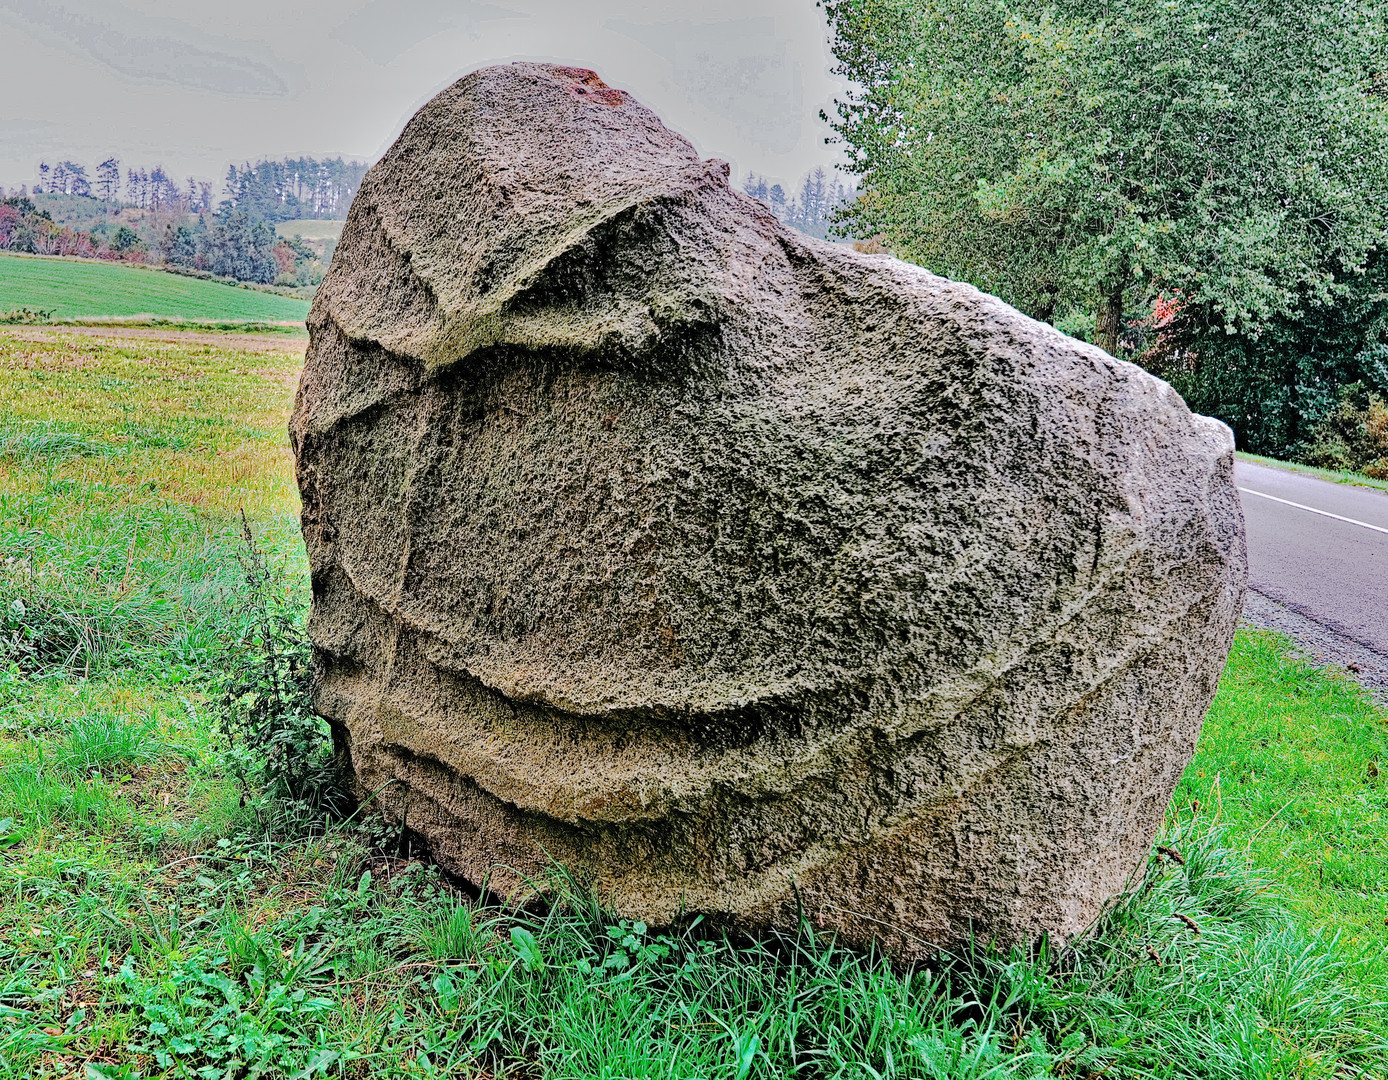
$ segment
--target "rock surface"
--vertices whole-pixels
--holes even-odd
[[[363,184],[310,317],[311,344],[292,424],[312,572],[317,707],[331,723],[364,795],[428,840],[438,861],[470,880],[513,891],[557,861],[590,881],[619,913],[657,923],[698,910],[746,927],[793,925],[799,905],[816,924],[909,960],[975,936],[1010,942],[1082,932],[1143,859],[1200,728],[1241,608],[1246,562],[1228,429],[1191,412],[1166,383],[1020,314],[996,299],[898,261],[810,239],[785,227],[638,103],[582,69],[519,63],[472,73],[423,107]]]

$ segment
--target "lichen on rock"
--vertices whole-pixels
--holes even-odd
[[[512,891],[556,860],[590,881],[618,913],[656,923],[699,911],[751,928],[793,924],[799,909],[852,942],[875,940],[904,960],[979,937],[1010,943],[1082,932],[1144,857],[1213,694],[1241,605],[1246,562],[1229,429],[1191,412],[1167,384],[967,287],[885,256],[870,256],[792,232],[638,103],[584,69],[518,63],[474,72],[426,104],[364,181],[310,316],[311,344],[292,423],[312,579],[317,708],[330,722],[363,794],[427,839],[440,863],[471,880]]]

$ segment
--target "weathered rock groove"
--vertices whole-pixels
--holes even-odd
[[[312,575],[317,708],[330,722],[364,796],[426,838],[440,863],[471,881],[517,891],[557,862],[590,881],[619,913],[657,923],[698,911],[750,928],[794,924],[798,903],[816,924],[910,960],[976,936],[1008,943],[1080,933],[1144,858],[1210,702],[1241,607],[1246,565],[1229,430],[1189,410],[1165,382],[1021,315],[997,299],[888,257],[864,255],[792,232],[638,103],[581,69],[522,63],[474,72],[425,105],[364,182],[310,316],[311,344],[291,426]]]

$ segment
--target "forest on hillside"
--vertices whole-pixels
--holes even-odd
[[[277,223],[306,219],[342,219],[369,166],[340,158],[320,160],[309,157],[258,161],[229,166],[220,199],[215,205],[212,184],[189,177],[181,183],[160,165],[122,168],[122,162],[113,155],[89,171],[83,164],[67,160],[39,163],[35,185],[7,193],[0,188],[0,250],[49,255],[72,255],[159,266],[175,271],[292,287],[316,286],[331,256],[333,242],[275,235]]]
[[[307,157],[295,159],[266,160],[229,166],[224,185],[225,203],[235,210],[242,210],[255,217],[274,222],[303,219],[343,219],[369,167],[367,163],[336,158],[322,161]]]
[[[370,165],[340,157],[321,160],[308,157],[259,160],[228,166],[219,207],[244,210],[268,221],[343,218]],[[182,184],[161,165],[127,167],[122,178],[122,161],[113,155],[91,169],[70,160],[38,163],[35,185],[11,192],[11,196],[51,195],[72,196],[146,210],[206,213],[214,211],[213,184],[190,176]]]
[[[7,192],[0,187],[0,249],[34,254],[83,256],[290,287],[316,286],[330,261],[335,242],[275,228],[282,223],[306,220],[343,220],[369,166],[365,162],[307,157],[257,160],[229,166],[217,199],[211,183],[189,176],[181,182],[161,166],[125,166],[113,155],[91,169],[73,160],[39,163],[36,184]],[[786,224],[823,239],[829,235],[842,210],[856,197],[856,191],[820,168],[805,174],[789,191],[765,177],[750,173],[743,189],[764,202]]]

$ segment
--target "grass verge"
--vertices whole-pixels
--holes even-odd
[[[1240,459],[1252,463],[1313,476],[1334,483],[1373,488],[1388,491],[1388,481],[1373,479],[1361,473],[1343,470],[1329,470],[1298,463],[1269,458],[1238,451],[1236,456]]]
[[[1295,657],[1280,634],[1241,630],[1194,756],[1176,791],[1172,806],[1192,808],[1220,823],[1251,865],[1262,866],[1306,924],[1339,937],[1342,948],[1364,960],[1367,978],[1377,986],[1388,985],[1388,717],[1346,673],[1327,670]]]

